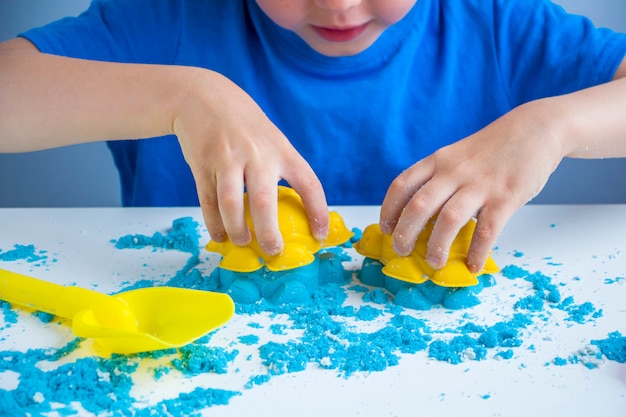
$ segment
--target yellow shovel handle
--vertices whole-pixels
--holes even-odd
[[[6,270],[0,268],[0,299],[14,304],[70,319],[80,310],[91,307],[98,302],[106,302],[110,297],[104,294],[78,287],[67,287]]]

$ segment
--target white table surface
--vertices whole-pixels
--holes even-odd
[[[205,385],[242,392],[226,405],[207,408],[202,415],[220,416],[401,416],[626,416],[626,365],[608,360],[593,370],[577,363],[560,366],[550,363],[556,356],[566,358],[590,345],[591,340],[604,339],[613,331],[626,332],[626,205],[591,205],[587,206],[525,206],[509,221],[492,255],[500,267],[513,265],[549,276],[564,297],[573,296],[578,304],[588,301],[603,312],[602,317],[580,324],[565,323],[558,310],[551,311],[547,320],[537,320],[522,332],[523,345],[514,349],[514,357],[504,360],[494,358],[494,350],[482,361],[469,360],[455,365],[429,358],[426,351],[400,356],[399,364],[380,372],[358,372],[347,378],[338,375],[337,370],[324,370],[310,363],[305,371],[275,376],[267,383],[245,390],[242,385],[263,366],[259,360],[244,360],[247,355],[259,356],[255,346],[241,346],[240,360],[236,360],[237,372],[231,371],[217,379],[190,378],[173,371],[157,381],[142,367],[133,374],[133,395],[145,405]],[[0,209],[0,250],[7,252],[16,244],[34,244],[37,250],[47,250],[47,261],[37,264],[20,260],[0,263],[0,267],[62,284],[75,284],[109,293],[115,292],[139,279],[165,281],[183,267],[189,257],[188,253],[152,249],[116,250],[111,240],[129,234],[165,233],[175,218],[190,216],[202,223],[198,208],[86,208],[81,209]],[[447,311],[441,308],[422,312],[406,309],[405,313],[426,320],[434,327],[455,321],[464,314],[471,314],[480,324],[493,324],[512,315],[514,301],[532,293],[523,280],[511,280],[495,273],[497,285],[480,292],[480,306],[460,311]],[[0,351],[25,351],[30,348],[61,347],[74,338],[67,326],[47,325],[20,310],[18,323],[6,327],[0,314]],[[211,343],[227,346],[239,337],[250,333],[250,316],[237,315],[211,339]],[[363,228],[377,221],[378,212],[376,207],[336,207],[349,227]],[[217,256],[202,252],[200,269],[207,275],[216,266]],[[16,383],[14,374],[0,372],[0,388],[11,389]],[[269,324],[272,320],[268,314],[259,314],[253,321]],[[81,346],[79,356],[93,355],[88,343]],[[209,241],[206,230],[201,226],[200,246]],[[362,304],[356,293],[349,301]],[[354,254],[356,264],[361,259]]]

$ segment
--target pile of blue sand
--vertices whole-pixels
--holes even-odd
[[[32,349],[25,352],[0,351],[0,374],[11,372],[19,376],[14,389],[0,389],[0,406],[10,415],[39,415],[51,412],[63,416],[76,414],[75,404],[96,415],[128,416],[195,416],[210,407],[223,405],[281,374],[299,372],[310,366],[333,372],[340,377],[349,378],[355,374],[383,371],[400,363],[403,356],[423,353],[424,358],[456,364],[468,361],[501,360],[513,361],[524,344],[524,336],[538,320],[549,320],[545,313],[549,307],[565,312],[570,326],[582,326],[603,315],[589,303],[576,304],[571,297],[562,298],[558,288],[549,277],[513,266],[504,267],[501,275],[509,279],[520,279],[530,283],[530,290],[510,300],[514,314],[494,323],[478,325],[470,314],[462,315],[456,324],[442,326],[420,310],[470,308],[480,302],[479,291],[496,284],[493,275],[483,275],[478,286],[461,289],[440,288],[431,283],[415,285],[384,277],[379,262],[366,259],[359,271],[346,271],[342,264],[350,257],[340,248],[319,253],[312,264],[304,268],[277,274],[262,270],[250,275],[215,269],[207,276],[202,273],[201,247],[197,221],[188,217],[174,220],[170,231],[151,235],[128,235],[112,241],[118,249],[151,248],[189,253],[189,259],[165,285],[228,292],[235,299],[237,315],[249,318],[249,334],[240,335],[232,341],[228,349],[214,346],[211,340],[220,330],[183,348],[126,356],[115,355],[110,358],[86,357],[78,339],[59,349]],[[256,359],[264,366],[252,372],[238,390],[219,387],[196,387],[187,392],[177,392],[153,405],[133,397],[133,376],[148,369],[157,380],[172,372],[189,379],[208,374],[242,373],[235,363]],[[626,362],[626,339],[618,332],[613,332],[605,339],[591,342],[607,360]],[[19,248],[25,262],[37,261],[45,252],[27,246]],[[2,304],[5,323],[17,323],[20,316],[7,304]],[[137,280],[130,288],[160,285],[151,278]],[[7,263],[20,259],[16,251],[0,252]],[[260,323],[279,313],[283,321],[266,325]]]

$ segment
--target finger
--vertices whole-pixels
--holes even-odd
[[[403,172],[391,183],[382,203],[381,208],[379,224],[381,229],[384,233],[391,234],[394,230],[404,209],[415,193],[432,177],[434,166],[433,159],[429,157],[412,166]]]
[[[282,252],[284,245],[278,223],[278,201],[276,179],[266,179],[258,175],[251,175],[255,180],[248,181],[246,185],[251,218],[254,225],[256,239],[263,251],[269,255],[277,255]]]
[[[394,248],[397,253],[401,256],[408,256],[412,251],[419,235],[430,218],[436,214],[456,190],[455,185],[449,182],[433,179],[422,186],[412,197],[402,212],[392,235]]]
[[[439,212],[429,240],[426,255],[426,260],[430,266],[436,269],[440,269],[447,263],[451,247],[459,232],[476,213],[482,201],[474,192],[461,191],[458,192],[445,203]]]
[[[244,188],[243,175],[240,173],[223,173],[217,176],[217,188],[216,188],[219,211],[224,228],[231,241],[236,245],[244,246],[250,243],[251,239],[251,233],[247,224],[244,211]]]
[[[228,237],[227,233],[220,211],[217,187],[218,181],[216,168],[211,168],[211,163],[207,163],[201,158],[193,158],[189,156],[198,156],[202,152],[186,152],[185,142],[179,140],[186,161],[192,173],[196,186],[197,194],[204,222],[211,239],[217,242],[224,242]]]
[[[196,175],[194,172],[194,177],[196,180],[196,184],[198,197],[204,222],[210,236],[215,242],[223,242],[227,237],[226,231],[220,213],[218,203],[216,187],[216,181],[214,176]]]
[[[329,211],[324,191],[321,183],[313,171],[308,164],[302,160],[305,165],[295,171],[295,174],[285,175],[285,179],[294,190],[300,195],[307,214],[311,232],[315,238],[321,241],[325,240],[328,236],[329,228]]]
[[[467,266],[472,273],[478,273],[483,269],[490,252],[494,246],[498,237],[509,218],[513,215],[516,210],[516,206],[512,204],[503,204],[501,205],[487,205],[478,213],[476,226],[467,256]]]

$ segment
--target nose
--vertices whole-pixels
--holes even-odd
[[[342,12],[347,10],[361,3],[361,0],[315,0],[316,5],[321,8],[336,12]]]

